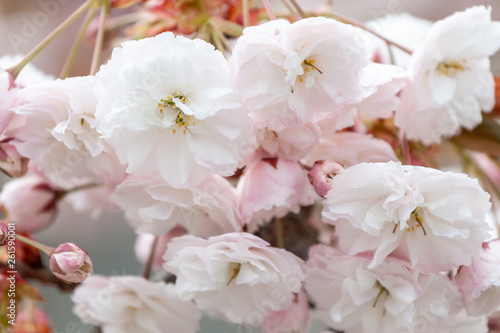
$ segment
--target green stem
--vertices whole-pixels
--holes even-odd
[[[54,249],[54,248],[44,245],[36,241],[23,236],[18,234],[15,235],[16,239],[41,251],[48,255],[50,257],[51,254]]]
[[[61,80],[68,77],[72,69],[82,42],[89,25],[91,22],[98,8],[94,7],[87,14],[78,33],[77,37],[74,43],[73,43],[71,51],[66,60],[60,75]]]
[[[98,70],[100,63],[100,57],[103,47],[104,39],[106,28],[106,20],[108,13],[108,6],[107,1],[103,1],[101,6],[100,19],[98,31],[95,45],[92,60],[91,68],[90,73],[91,75],[95,74]]]
[[[11,73],[13,79],[16,79],[19,74],[24,67],[36,56],[56,37],[72,23],[83,13],[89,8],[93,0],[88,0],[83,4],[72,14],[66,19],[53,31],[46,37],[33,49],[22,59],[20,63],[6,70]]]

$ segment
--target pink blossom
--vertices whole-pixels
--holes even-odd
[[[298,212],[301,206],[311,205],[317,199],[314,189],[308,181],[306,173],[303,169],[297,162],[289,160],[276,158],[257,158],[248,165],[244,174],[240,179],[237,189],[240,196],[240,202],[239,207],[243,220],[248,226],[248,231],[253,232],[263,223],[269,221],[274,217],[280,218],[284,216],[289,212]]]
[[[175,293],[173,285],[162,282],[152,282],[138,276],[118,276],[106,277],[97,275],[88,278],[74,292],[72,299],[75,304],[73,311],[84,322],[100,326],[104,332],[136,333],[140,332],[149,333],[169,332],[184,333],[195,333],[199,328],[199,322],[201,318],[201,313],[193,303],[181,300]]]
[[[10,220],[15,221],[17,231],[32,233],[47,227],[53,222],[56,212],[57,192],[46,178],[36,172],[32,172],[22,177],[11,180],[4,185],[0,197],[0,203],[6,211]]]
[[[456,277],[456,282],[463,296],[467,306],[468,312],[472,315],[479,315],[483,314],[488,315],[500,309],[500,240],[496,239],[483,244],[483,250],[479,258],[474,258],[469,266],[461,266]]]
[[[238,199],[235,189],[226,179],[209,173],[202,182],[189,188],[178,188],[170,186],[160,175],[140,176],[132,176],[118,186],[111,199],[124,211],[128,220],[136,229],[137,233],[149,233],[159,235],[165,234],[178,224],[184,227],[190,233],[197,236],[206,237],[222,234],[228,232],[241,231],[243,224],[238,209]]]
[[[93,271],[92,263],[87,252],[78,246],[72,243],[65,243],[60,245],[51,253],[50,260],[50,269],[57,277],[69,283],[79,283],[86,279]]]
[[[324,160],[336,161],[346,167],[352,166],[364,162],[378,162],[399,161],[393,149],[386,141],[375,138],[371,135],[354,132],[340,132],[322,138],[314,147],[303,161],[307,166],[313,166],[315,161]]]
[[[0,246],[3,246],[7,244],[8,238],[8,234],[9,232],[7,224],[2,221],[0,221]]]
[[[286,309],[291,306],[295,294],[300,291],[303,278],[302,260],[285,250],[270,247],[268,243],[256,236],[246,233],[229,233],[219,236],[212,237],[207,240],[188,235],[176,238],[170,242],[164,258],[166,263],[164,268],[177,276],[175,287],[181,298],[185,300],[194,300],[200,309],[211,309],[224,315],[230,322],[257,325],[261,325],[269,311],[278,311]]]
[[[275,312],[269,312],[264,321],[261,329],[263,333],[284,333],[305,332],[307,327],[309,316],[309,305],[306,293],[303,290],[296,294],[291,306],[287,309]]]

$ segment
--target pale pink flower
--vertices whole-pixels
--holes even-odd
[[[185,333],[195,333],[199,328],[199,322],[201,318],[201,313],[193,303],[184,301],[175,295],[174,286],[163,282],[151,282],[141,277],[131,276],[122,276],[106,277],[97,275],[88,278],[74,292],[72,299],[75,304],[73,311],[84,322],[100,326],[104,333],[135,333],[139,332],[150,333],[168,332]]]
[[[178,224],[187,229],[189,233],[202,237],[207,237],[242,230],[242,222],[238,210],[238,199],[236,191],[226,179],[216,175],[208,174],[203,182],[198,185],[183,189],[172,187],[158,175],[154,175],[141,177],[137,176],[130,177],[124,182],[118,186],[111,199],[124,211],[128,220],[136,229],[137,233],[149,233],[161,235],[166,233]]]
[[[399,161],[395,153],[390,144],[383,140],[375,138],[371,135],[354,132],[340,132],[324,137],[316,144],[303,161],[307,165],[312,167],[315,161],[324,160],[336,161],[346,167],[352,166],[364,162],[378,162]]]
[[[404,313],[411,309],[414,301],[420,297],[423,291],[418,282],[419,272],[403,265],[399,262],[384,262],[379,266],[373,269],[369,269],[370,257],[355,257],[346,255],[336,249],[323,245],[317,245],[310,248],[306,271],[305,288],[312,300],[316,305],[316,311],[319,319],[328,326],[347,333],[365,332],[370,333],[395,332],[406,332],[402,319]]]
[[[15,111],[18,115],[18,122],[17,127],[12,134],[15,139],[13,143],[22,155],[31,159],[37,163],[52,182],[66,189],[70,189],[77,186],[93,184],[107,186],[111,189],[124,178],[124,168],[119,162],[115,154],[110,148],[99,136],[96,130],[97,122],[94,116],[96,103],[96,97],[92,89],[99,88],[94,78],[89,76],[72,78],[37,84],[20,90],[18,94],[18,103]]]
[[[0,169],[10,177],[19,177],[23,175],[28,171],[28,167],[29,159],[26,158],[20,155],[15,146],[11,144],[12,138],[6,138],[0,141]]]
[[[22,177],[11,180],[4,184],[0,197],[0,205],[5,209],[10,220],[15,221],[17,232],[26,232],[31,233],[36,232],[51,225],[56,215],[57,192],[46,178],[36,172],[32,172]]]
[[[482,250],[482,243],[489,238],[490,229],[484,217],[491,207],[489,194],[482,190],[477,181],[464,174],[446,172],[424,167],[402,165],[394,162],[386,163],[362,163],[346,169],[332,180],[332,189],[327,193],[323,213],[324,221],[335,225],[340,241],[339,246],[346,253],[355,254],[367,251],[374,251],[374,258],[370,267],[378,266],[389,254],[409,261],[411,265],[425,271],[433,272],[450,270],[461,265],[470,265],[473,258],[479,256]],[[438,252],[439,256],[429,255]]]
[[[414,52],[408,68],[412,82],[403,90],[401,107],[396,113],[395,124],[401,128],[409,139],[419,140],[426,144],[440,142],[443,137],[449,137],[458,133],[462,127],[471,130],[482,121],[481,111],[490,112],[494,106],[495,102],[493,73],[491,73],[489,57],[500,48],[500,22],[491,22],[491,8],[477,6],[454,14],[434,24],[423,42]]]
[[[274,312],[275,311],[269,312],[264,321],[261,329],[263,333],[286,333],[305,332],[307,327],[309,316],[309,305],[306,293],[303,290],[296,294],[291,306],[287,309]]]
[[[163,235],[157,236],[150,234],[139,234],[136,239],[134,247],[135,253],[139,261],[146,263],[149,258],[150,254],[155,238],[158,237],[156,245],[154,249],[154,254],[152,263],[155,268],[161,269],[164,263],[163,258],[162,258],[166,251],[168,247],[168,243],[174,238],[182,236],[187,234],[187,230],[183,227],[178,225],[173,228]]]
[[[60,245],[51,253],[49,266],[54,275],[68,283],[79,283],[85,280],[93,271],[93,266],[87,252],[78,246],[72,243],[65,243]]]
[[[352,27],[334,20],[321,17],[316,17],[300,20],[292,24],[284,20],[276,20],[253,27],[246,28],[234,47],[231,60],[236,83],[251,110],[250,114],[257,128],[267,127],[270,131],[281,130],[286,127],[296,127],[335,114],[342,106],[359,102],[362,89],[360,82],[360,70],[368,64],[369,55],[364,45],[359,42],[358,36],[361,32]]]
[[[230,322],[257,325],[261,325],[268,312],[284,310],[291,306],[295,294],[301,290],[301,283],[304,277],[301,259],[282,249],[273,248],[266,242],[256,236],[246,233],[231,233],[213,237],[207,240],[191,236],[185,236],[176,238],[170,242],[164,258],[166,263],[164,268],[177,276],[175,287],[178,294],[184,300],[194,299],[199,309],[211,309],[224,315]]]
[[[223,55],[210,44],[198,39],[193,40],[167,32],[154,37],[123,43],[121,48],[115,48],[110,61],[95,75],[102,82],[104,89],[97,106],[98,129],[105,139],[112,145],[123,164],[128,164],[127,171],[136,175],[143,175],[158,172],[171,186],[182,187],[199,183],[211,172],[223,176],[230,176],[236,171],[238,164],[252,152],[253,139],[251,129],[251,122],[231,79],[229,67]]]
[[[370,119],[385,118],[392,117],[394,112],[398,109],[400,102],[398,94],[407,83],[408,75],[406,71],[400,67],[374,63],[372,63],[361,71],[361,83],[365,88],[363,101],[351,106],[355,109],[363,116]]]
[[[305,171],[299,163],[295,161],[275,158],[257,158],[248,165],[244,174],[240,179],[237,188],[240,200],[239,209],[244,222],[247,224],[249,233],[255,231],[262,223],[270,221],[274,217],[282,218],[291,211],[297,213],[301,206],[307,206],[313,204],[317,197],[313,187],[309,182]]]
[[[483,244],[483,250],[480,257],[473,259],[470,266],[461,266],[456,277],[456,282],[463,296],[467,306],[468,312],[472,315],[489,315],[494,312],[500,310],[500,240],[496,239]]]
[[[258,132],[257,136],[258,142],[261,146],[270,156],[274,156],[285,159],[294,160],[303,159],[314,146],[322,136],[322,132],[320,126],[315,123],[311,122],[299,127],[287,127],[281,130],[272,131],[267,128],[261,128]]]

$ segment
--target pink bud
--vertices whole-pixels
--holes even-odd
[[[330,161],[316,161],[313,167],[308,175],[309,179],[315,190],[320,196],[325,197],[328,192],[331,188],[332,178],[337,174],[342,173],[344,169],[342,165],[336,162]]]
[[[35,173],[31,173],[20,178],[13,179],[5,184],[0,195],[0,204],[6,209],[9,219],[16,222],[16,228],[18,232],[23,232],[34,233],[50,225],[52,222],[56,212],[57,192],[51,186],[45,178]]]
[[[0,222],[0,246],[3,246],[7,244],[8,236],[8,227],[6,223]]]
[[[49,266],[53,273],[59,278],[69,283],[79,283],[86,279],[92,272],[92,263],[86,251],[72,243],[65,243],[56,248],[51,254]]]

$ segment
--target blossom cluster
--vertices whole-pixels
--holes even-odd
[[[72,294],[75,314],[84,322],[99,326],[103,332],[197,332],[202,314],[268,333],[306,332],[315,319],[331,330],[346,332],[488,332],[488,320],[493,323],[500,310],[500,242],[491,209],[497,202],[498,164],[476,168],[488,186],[467,174],[441,170],[432,162],[434,147],[484,124],[495,105],[495,82],[488,58],[500,49],[500,22],[491,21],[491,8],[476,6],[430,25],[421,41],[416,42],[405,64],[383,60],[382,53],[394,48],[359,27],[321,16],[296,20],[276,19],[244,28],[241,36],[233,41],[230,55],[205,40],[180,35],[200,28],[181,20],[160,26],[176,31],[147,33],[153,37],[123,42],[93,75],[55,79],[27,66],[19,76],[0,60],[0,169],[12,178],[0,193],[0,207],[6,219],[15,222],[21,241],[36,245],[30,235],[53,224],[60,201],[68,201],[79,211],[120,210],[137,234],[136,253],[146,268],[144,276],[93,276],[88,252],[69,242],[47,251],[54,276],[70,283],[81,283]],[[174,8],[170,1],[111,1],[118,8],[140,3],[159,15],[187,15],[189,5]],[[493,161],[459,148],[467,163]],[[242,23],[231,6],[222,11],[225,20]],[[158,274],[148,281],[151,267]],[[0,241],[8,231],[1,227]]]

